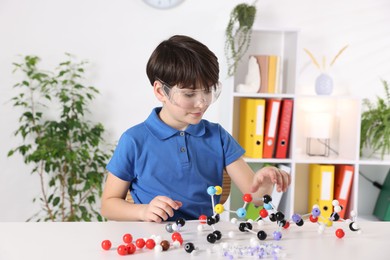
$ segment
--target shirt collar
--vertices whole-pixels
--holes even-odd
[[[160,139],[167,139],[176,134],[182,131],[173,128],[166,124],[162,121],[161,120],[158,115],[161,110],[161,107],[156,107],[158,108],[154,108],[148,118],[144,122],[146,126],[151,132],[155,136]],[[201,120],[201,122],[195,125],[189,125],[187,128],[184,132],[194,136],[201,136],[205,134],[206,130],[205,131],[205,126],[203,120]]]

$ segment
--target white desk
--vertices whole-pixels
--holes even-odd
[[[116,247],[122,243],[122,236],[126,233],[131,233],[134,239],[141,238],[149,238],[152,234],[161,235],[163,239],[171,241],[171,234],[165,230],[166,224],[131,222],[80,223],[13,223],[1,222],[0,227],[0,260],[55,259],[95,259],[142,259],[228,259],[216,253],[208,252],[213,246],[227,242],[231,244],[249,245],[249,239],[256,236],[251,233],[241,233],[234,224],[224,222],[217,223],[215,227],[222,232],[223,237],[213,245],[206,241],[206,236],[213,230],[208,225],[202,233],[197,231],[198,223],[188,222],[180,231],[185,242],[193,242],[199,249],[197,256],[192,256],[186,252],[183,247],[171,249],[158,253],[148,249],[137,250],[134,255],[119,256],[116,251]],[[363,231],[362,234],[351,232],[345,224],[335,222],[335,226],[341,224],[346,234],[344,238],[338,239],[334,234],[334,228],[327,228],[321,236],[317,231],[317,224],[307,222],[301,227],[293,225],[287,230],[283,230],[283,238],[278,241],[273,240],[271,235],[277,228],[275,223],[269,223],[263,228],[269,235],[265,241],[259,243],[273,243],[281,246],[286,256],[278,259],[312,259],[316,260],[347,259],[390,259],[390,222],[358,222]],[[101,249],[101,242],[106,239],[112,240],[113,249],[107,251]],[[228,231],[233,231],[237,234],[234,239],[228,237]],[[252,229],[257,232],[259,228],[256,223]]]

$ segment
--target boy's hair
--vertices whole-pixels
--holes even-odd
[[[219,81],[219,68],[218,59],[213,52],[209,50],[207,46],[196,40],[190,37],[182,35],[175,35],[159,44],[151,55],[146,67],[146,72],[152,86],[155,80],[159,80],[171,86],[177,85],[180,88],[206,88],[207,90],[211,87],[216,85]]]

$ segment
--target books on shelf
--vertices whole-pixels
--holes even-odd
[[[244,93],[266,93],[273,94],[282,92],[280,83],[281,79],[280,78],[282,74],[281,71],[281,60],[280,56],[274,55],[251,55],[248,59],[248,64],[247,73],[245,77],[245,81],[241,83],[236,86],[236,91]]]
[[[273,94],[281,92],[280,80],[281,74],[281,60],[280,56],[276,55],[254,55],[249,57],[250,60],[253,57],[255,57],[257,61],[258,69],[260,80],[260,85],[257,92],[260,93],[268,93]]]

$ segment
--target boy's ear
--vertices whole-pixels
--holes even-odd
[[[161,82],[157,81],[154,81],[153,87],[154,89],[154,93],[157,99],[161,102],[165,102],[166,98],[166,97],[163,90]]]

